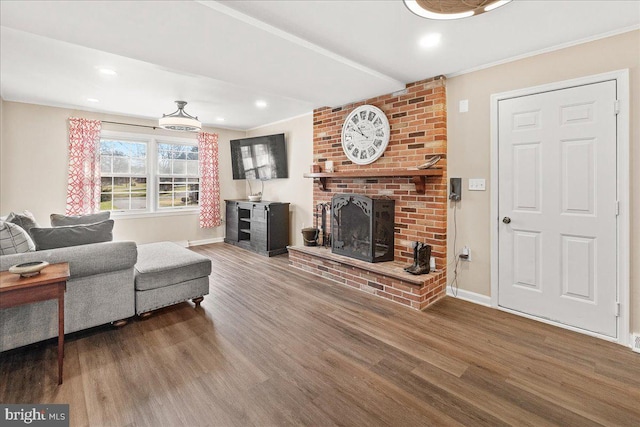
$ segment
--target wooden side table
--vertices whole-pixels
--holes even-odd
[[[25,278],[7,271],[0,272],[0,309],[53,299],[57,299],[58,303],[58,385],[62,384],[63,378],[64,334],[64,296],[66,289],[66,282],[70,274],[68,263],[58,263],[47,266],[36,276]]]

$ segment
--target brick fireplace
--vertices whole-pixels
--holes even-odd
[[[358,270],[355,277],[367,276],[350,284],[361,289],[420,310],[445,295],[447,185],[446,174],[446,102],[445,79],[440,76],[408,84],[404,92],[384,95],[335,108],[325,107],[314,111],[314,138],[313,147],[314,159],[322,168],[327,160],[333,161],[337,175],[323,181],[324,190],[315,185],[313,195],[314,205],[329,202],[336,193],[353,193],[373,198],[387,197],[395,201],[395,229],[394,262],[377,263],[375,268],[348,261],[341,265],[341,258],[333,254],[329,257],[303,248],[299,251],[290,250],[290,264],[346,284],[345,276]],[[353,164],[342,151],[341,133],[343,121],[353,109],[364,104],[374,105],[386,113],[391,129],[391,137],[384,155],[372,164],[364,165]],[[444,169],[442,176],[429,176],[424,179],[424,194],[420,194],[412,177],[400,176],[370,177],[373,172],[405,171],[423,163],[434,155],[442,156],[436,167]],[[432,245],[432,255],[435,259],[437,272],[422,276],[413,276],[403,272],[401,266],[411,264],[413,260],[412,244],[416,240]],[[340,172],[350,173],[365,172],[369,177],[341,177]],[[385,267],[389,274],[384,275]]]

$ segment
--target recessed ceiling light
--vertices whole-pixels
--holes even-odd
[[[437,46],[440,43],[441,39],[441,34],[439,33],[431,33],[422,37],[419,41],[420,46],[424,48],[429,48]]]
[[[97,103],[99,102],[99,100],[94,98],[87,98],[87,100],[88,102]]]
[[[261,108],[266,108],[267,106],[267,102],[263,100],[259,100],[255,102],[256,107]]]
[[[225,121],[226,120],[222,117],[216,117],[216,121],[221,122]]]
[[[99,68],[99,72],[102,74],[112,76],[116,76],[117,74],[117,72],[111,69],[103,68]]]

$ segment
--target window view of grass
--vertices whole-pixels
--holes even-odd
[[[101,144],[101,210],[147,210],[147,143],[110,140],[102,139]]]
[[[101,210],[145,210],[147,207],[147,182],[146,178],[117,177],[101,177]]]
[[[156,153],[148,153],[147,142],[102,139],[100,151],[101,157],[101,210],[128,211],[152,211],[156,208],[149,205],[149,191],[155,191],[158,209],[179,208],[199,207],[199,169],[198,146],[168,143],[158,143]],[[157,162],[157,176],[148,176],[148,162]]]
[[[158,204],[159,208],[193,207],[199,205],[199,173],[198,150],[197,146],[162,143],[158,145]]]
[[[199,203],[199,178],[173,178],[161,177],[159,183],[159,207],[176,207],[197,206]]]

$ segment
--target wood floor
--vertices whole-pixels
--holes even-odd
[[[0,403],[70,403],[71,426],[263,426],[310,425],[383,426],[488,425],[547,426],[640,425],[640,356],[627,348],[448,297],[423,313],[414,311],[288,267],[286,255],[269,259],[223,243],[195,248],[213,260],[210,292],[199,309],[187,302],[157,312],[147,320],[136,320],[119,330],[107,326],[67,336],[64,385],[56,386],[56,347],[54,341],[0,354]]]

